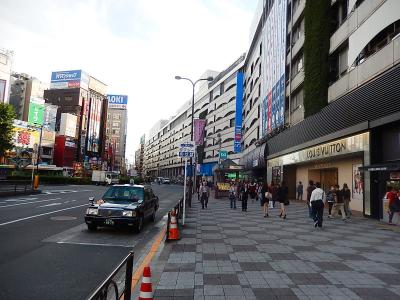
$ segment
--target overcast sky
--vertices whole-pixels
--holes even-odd
[[[174,76],[179,75],[196,79],[207,69],[221,71],[232,63],[248,48],[249,32],[251,22],[258,0],[56,0],[0,0],[0,47],[15,51],[13,70],[17,72],[24,72],[46,82],[50,81],[51,71],[82,69],[108,85],[108,94],[127,94],[129,98],[128,115],[127,159],[131,158],[139,144],[140,136],[148,132],[155,122],[162,118],[169,118],[186,101],[191,98],[191,87],[189,83],[175,80]]]

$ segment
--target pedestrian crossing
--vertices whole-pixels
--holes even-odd
[[[43,190],[42,193],[43,194],[47,195],[58,194],[74,193],[83,192],[89,192],[94,190]]]

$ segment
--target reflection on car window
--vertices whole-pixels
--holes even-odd
[[[109,188],[103,197],[103,200],[107,202],[125,201],[132,202],[136,202],[144,199],[143,190],[142,188],[130,187],[115,186],[110,188]]]

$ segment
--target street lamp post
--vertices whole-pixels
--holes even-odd
[[[175,76],[176,81],[177,80],[185,80],[189,81],[192,85],[192,95],[191,116],[191,141],[193,141],[193,136],[194,134],[193,129],[194,129],[193,125],[194,119],[194,113],[195,93],[195,87],[198,82],[203,81],[213,81],[214,77],[210,76],[206,78],[201,78],[195,81],[191,80],[191,79],[179,76]],[[192,170],[191,175],[191,189],[189,195],[188,204],[189,202],[189,207],[191,207],[191,204],[192,194],[194,190],[194,182],[193,177],[195,170],[193,170],[193,162],[191,157],[190,160],[190,165]]]

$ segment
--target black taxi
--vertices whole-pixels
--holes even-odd
[[[134,229],[137,233],[142,230],[145,219],[149,218],[154,222],[156,218],[156,213],[159,207],[159,199],[153,192],[151,186],[126,184],[122,185],[118,185],[111,186],[100,199],[96,200],[92,197],[89,198],[90,204],[86,211],[85,217],[85,221],[89,230],[94,231],[100,226],[125,226]]]

